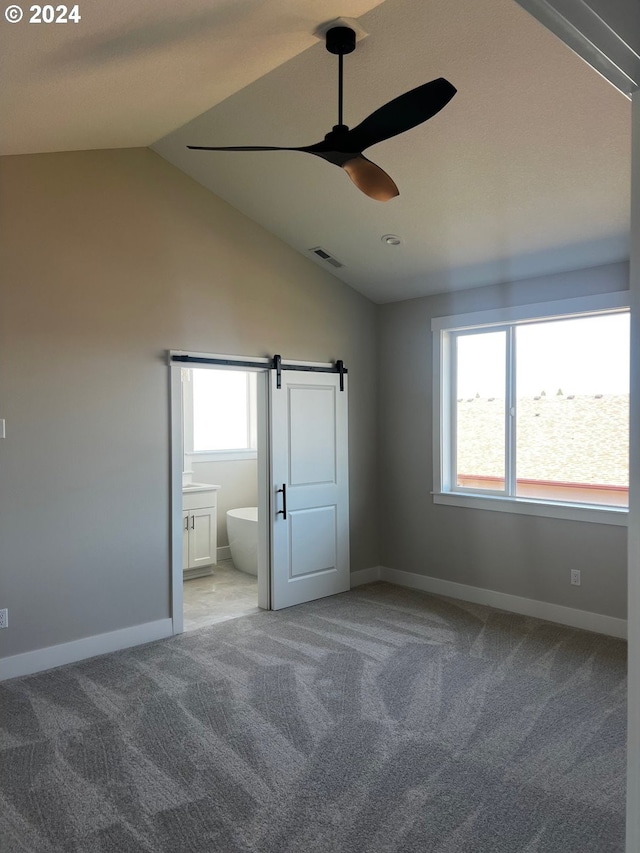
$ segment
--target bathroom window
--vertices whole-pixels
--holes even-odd
[[[212,461],[251,458],[257,454],[256,416],[256,373],[227,369],[194,368],[182,370],[184,413],[184,432],[185,454],[194,457],[194,461]]]
[[[629,314],[626,293],[597,296],[433,320],[435,401],[439,402],[434,417],[434,502],[451,505],[625,524],[629,491]]]

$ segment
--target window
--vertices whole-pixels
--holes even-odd
[[[438,404],[434,413],[434,498],[436,502],[511,511],[622,523],[628,506],[629,394],[629,315],[627,294],[612,294],[433,320],[435,400]]]
[[[195,368],[182,370],[183,392],[185,453],[202,461],[250,457],[256,455],[256,373],[229,369]]]

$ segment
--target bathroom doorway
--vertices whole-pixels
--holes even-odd
[[[188,631],[259,611],[258,574],[266,571],[265,560],[260,558],[260,522],[260,488],[266,471],[265,446],[258,427],[266,420],[264,384],[267,370],[247,369],[229,365],[191,365],[174,368],[180,382],[180,425],[181,493],[183,630]],[[261,597],[261,607],[268,606]]]
[[[287,361],[276,355],[269,359],[170,351],[172,540],[171,595],[174,634],[245,614],[247,601],[220,602],[220,612],[207,612],[206,600],[215,601],[216,587],[208,587],[209,595],[195,604],[197,627],[190,612],[185,626],[183,603],[184,584],[203,578],[202,585],[221,583],[224,568],[250,575],[244,560],[253,559],[254,541],[247,528],[257,528],[257,581],[232,575],[244,587],[253,586],[257,593],[256,608],[278,610],[350,589],[348,454],[348,371],[341,359],[331,363]],[[226,434],[233,420],[246,426],[236,428],[236,447],[216,448],[217,452],[255,454],[257,471],[257,506],[251,505],[245,497],[230,508],[221,499],[225,485],[211,468],[194,468],[196,458],[204,465],[216,460],[204,460],[213,440],[204,436]],[[248,416],[227,418],[230,403],[218,402],[208,420],[221,418],[230,422],[221,431],[215,423],[204,429],[194,424],[197,403],[188,397],[200,386],[211,391],[216,379],[201,380],[193,371],[200,368],[208,372],[251,373],[253,378],[235,379],[236,398],[255,402],[255,423]],[[222,385],[234,386],[234,381],[221,379]]]

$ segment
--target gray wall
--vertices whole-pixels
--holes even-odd
[[[629,582],[628,631],[629,656],[628,661],[628,721],[627,838],[626,853],[634,853],[640,849],[640,810],[636,807],[640,799],[640,90],[633,95],[632,155],[631,268],[631,367],[630,494],[629,553],[628,578]]]
[[[376,517],[378,500],[376,450],[376,306],[267,233],[145,148],[8,157],[0,162],[3,256],[0,295],[0,416],[7,419],[7,438],[0,442],[0,606],[10,608],[10,626],[0,637],[0,655],[10,655],[168,617],[170,613],[169,526],[169,394],[165,352],[168,348],[263,356],[277,352],[286,357],[322,361],[343,358],[350,371],[350,477],[352,570],[379,564]]]
[[[637,0],[584,0],[569,2],[565,0],[515,0],[594,68],[627,94],[636,91],[640,75],[640,5]]]
[[[597,269],[431,297],[381,306],[381,366],[380,403],[382,564],[387,567],[617,617],[626,618],[626,528],[446,506],[434,505],[430,493],[433,486],[432,449],[432,360],[430,324],[433,317],[629,288],[627,263]],[[570,567],[582,569],[582,587],[569,585]]]
[[[640,54],[640,6],[636,0],[586,0],[586,5],[591,9],[636,52]],[[552,0],[552,7],[557,7],[561,14],[567,15],[567,2],[560,3],[556,0]]]

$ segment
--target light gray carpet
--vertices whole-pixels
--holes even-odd
[[[164,641],[0,685],[0,848],[3,853],[166,851],[170,853],[553,853],[623,853],[624,842],[625,714],[625,643],[485,608],[376,583],[345,594],[277,613],[259,613]]]

